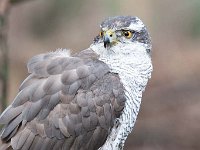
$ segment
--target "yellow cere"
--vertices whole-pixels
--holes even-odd
[[[106,34],[110,36],[112,36],[114,32],[114,31],[110,29],[106,31]]]

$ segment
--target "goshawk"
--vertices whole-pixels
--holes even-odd
[[[94,41],[89,48],[78,53],[70,55],[69,50],[60,50],[35,56],[29,60],[27,67],[30,74],[23,82],[19,88],[19,92],[13,101],[4,112],[0,115],[0,124],[4,125],[0,135],[1,139],[0,150],[7,150],[9,149],[20,150],[112,150],[123,149],[124,143],[127,137],[132,130],[137,117],[140,106],[142,94],[152,73],[151,52],[151,43],[149,35],[145,26],[139,18],[128,16],[118,16],[106,19],[100,26],[100,33],[95,37]]]

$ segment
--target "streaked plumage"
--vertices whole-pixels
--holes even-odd
[[[71,56],[68,50],[58,50],[54,52],[38,55],[29,60],[27,67],[30,74],[21,85],[18,94],[11,105],[0,115],[0,124],[5,124],[1,134],[1,143],[0,150],[8,149],[33,150],[57,150],[61,149],[66,150],[88,150],[107,149],[122,149],[126,139],[133,127],[139,110],[142,94],[149,78],[151,74],[152,68],[150,53],[151,53],[151,45],[149,36],[145,26],[137,17],[126,17],[113,17],[106,20],[101,24],[101,34],[96,37],[93,44],[87,49]]]

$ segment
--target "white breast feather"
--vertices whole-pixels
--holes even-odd
[[[115,122],[117,122],[114,126],[104,145],[99,150],[114,150],[123,149],[124,143],[128,135],[132,130],[136,120],[139,110],[141,102],[142,94],[147,84],[149,78],[151,77],[152,67],[151,59],[149,55],[146,51],[146,44],[138,43],[134,43],[126,44],[118,44],[110,49],[106,50],[103,46],[103,44],[91,45],[91,48],[95,51],[100,55],[100,60],[106,63],[110,67],[112,72],[118,73],[123,84],[125,88],[125,95],[127,99],[126,102],[125,107],[120,118]]]

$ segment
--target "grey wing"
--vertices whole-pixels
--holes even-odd
[[[32,58],[28,63],[29,77],[24,81],[20,87],[20,90],[13,102],[0,116],[0,124],[4,124],[4,127],[1,133],[1,139],[3,143],[8,143],[14,149],[31,149],[35,150],[62,149],[92,149],[97,149],[104,143],[109,132],[113,125],[115,118],[119,116],[124,106],[125,100],[123,87],[117,74],[109,73],[109,68],[103,63],[94,58],[69,57],[63,52],[56,53],[44,54]]]

